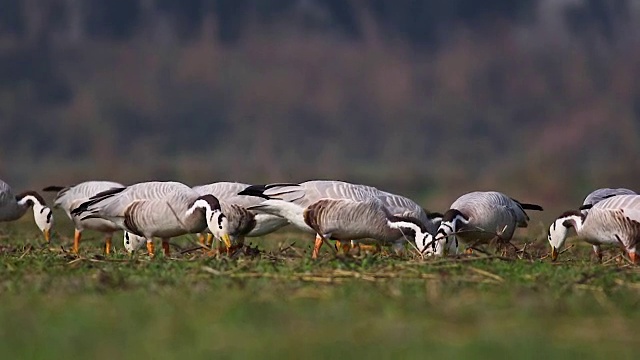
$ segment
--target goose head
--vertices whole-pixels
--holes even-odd
[[[447,249],[451,248],[450,242],[455,242],[457,240],[451,238],[457,231],[461,224],[469,224],[470,219],[457,209],[450,209],[445,212],[442,218],[440,225],[436,233],[434,240],[436,244],[436,253],[441,256],[445,251]]]
[[[34,220],[37,226],[43,234],[47,244],[51,239],[51,231],[53,224],[53,214],[51,209],[47,206],[45,201],[40,194],[34,191],[27,191],[16,196],[16,200],[19,205],[27,207],[32,207],[34,216]]]
[[[579,211],[575,211],[571,210],[564,213],[557,218],[550,226],[548,230],[547,238],[551,248],[551,257],[552,261],[556,261],[560,250],[563,246],[566,240],[569,227],[580,227],[586,216],[586,214]]]
[[[227,248],[231,248],[231,241],[229,233],[229,222],[225,214],[222,212],[219,200],[213,195],[207,194],[198,197],[189,207],[187,211],[187,215],[190,215],[197,210],[204,211],[207,225],[213,236],[223,242]]]
[[[387,221],[389,228],[400,230],[403,235],[410,238],[414,241],[416,247],[420,253],[424,254],[432,243],[433,237],[427,230],[424,224],[423,224],[417,219],[411,217],[391,216]]]

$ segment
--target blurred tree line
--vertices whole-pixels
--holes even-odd
[[[91,0],[0,0],[0,174],[7,179],[36,186],[46,183],[105,177],[127,182],[155,178],[175,178],[195,182],[235,179],[250,182],[337,178],[361,181],[410,194],[444,207],[460,192],[491,187],[542,202],[574,201],[594,186],[627,186],[640,190],[637,184],[640,101],[640,3],[632,0],[368,0]]]

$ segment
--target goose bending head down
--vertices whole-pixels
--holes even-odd
[[[441,255],[448,249],[457,249],[459,240],[470,247],[476,244],[487,243],[494,238],[503,243],[510,241],[517,227],[527,227],[529,218],[524,210],[543,210],[540,205],[522,203],[515,200],[502,193],[494,191],[477,191],[461,195],[450,207],[445,213],[435,236],[436,246],[436,254]]]
[[[578,236],[595,246],[603,245],[612,245],[624,248],[632,262],[636,263],[640,260],[637,254],[637,248],[640,243],[640,195],[617,195],[598,202],[590,208],[588,212],[577,210],[569,210],[559,216],[550,226],[548,232],[548,241],[551,247],[551,255],[552,261],[556,260],[566,240],[570,228],[574,228]]]
[[[191,216],[198,211],[202,211],[206,219],[207,225],[214,237],[222,241],[228,249],[231,247],[231,241],[229,233],[229,222],[227,216],[222,212],[220,203],[216,197],[210,194],[199,196],[192,204],[191,204],[186,213],[187,216]]]
[[[51,238],[51,231],[53,224],[53,214],[51,209],[46,204],[43,198],[36,191],[28,191],[16,196],[16,201],[18,205],[25,208],[32,207],[34,216],[34,221],[44,236],[46,243],[50,242]]]
[[[72,211],[72,215],[80,216],[84,219],[97,217],[112,221],[122,229],[146,239],[148,252],[153,255],[153,238],[158,237],[162,239],[162,243],[165,254],[169,255],[169,239],[173,237],[191,233],[203,232],[208,226],[211,232],[228,246],[230,246],[227,217],[222,213],[218,199],[211,194],[200,195],[189,187],[177,182],[148,182],[135,184],[128,187],[113,189],[97,194]]]

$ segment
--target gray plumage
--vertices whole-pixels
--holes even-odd
[[[563,245],[567,235],[567,227],[574,227],[579,237],[583,238],[594,246],[594,250],[600,258],[599,245],[616,245],[625,249],[633,262],[639,261],[636,255],[637,247],[640,243],[640,195],[617,195],[598,202],[586,212],[574,211],[568,211],[561,215],[549,228],[549,241],[554,249],[553,260],[557,256],[557,252]]]
[[[306,207],[315,202],[321,199],[349,199],[353,200],[364,201],[375,197],[381,200],[386,209],[393,215],[417,218],[430,232],[435,233],[437,228],[429,218],[423,208],[413,201],[405,197],[380,190],[374,187],[340,181],[326,180],[313,180],[295,184],[270,184],[263,187],[256,187],[256,191],[252,193],[249,190],[248,195],[253,195],[257,198],[261,197],[271,199],[283,200],[297,205],[301,207]]]
[[[400,229],[391,227],[390,223],[406,222],[414,224],[416,228],[420,228],[419,224],[409,219],[395,217],[389,213],[382,201],[376,198],[372,198],[361,201],[345,199],[321,199],[306,208],[303,215],[305,223],[323,238],[350,239],[356,240],[367,238],[375,239],[385,243],[394,242],[405,234],[416,236],[415,231],[407,229],[404,233]],[[421,232],[426,233],[426,229],[422,228]]]
[[[96,195],[76,209],[72,211],[72,215],[81,215],[85,218],[99,217],[113,222],[123,229],[137,235],[146,237],[148,244],[153,237],[159,237],[163,239],[163,246],[169,238],[189,233],[201,232],[209,226],[214,233],[221,233],[227,235],[227,220],[221,212],[218,200],[212,195],[206,195],[202,196],[186,185],[176,182],[147,182],[132,185],[125,188],[113,189]]]
[[[97,194],[109,190],[123,188],[124,185],[116,182],[108,181],[88,181],[67,187],[51,186],[43,189],[43,191],[57,191],[54,201],[54,207],[62,209],[72,221],[75,227],[74,240],[72,251],[76,253],[78,252],[82,232],[87,229],[105,233],[105,252],[110,254],[111,244],[111,240],[114,232],[119,231],[120,227],[113,222],[102,218],[90,218],[82,219],[82,217],[71,215],[71,211]],[[137,235],[124,233],[124,238],[125,242],[133,237],[138,242],[142,241]]]
[[[43,232],[46,241],[49,242],[51,229],[53,225],[53,217],[52,210],[47,206],[45,201],[40,194],[34,191],[27,191],[20,194],[16,195],[8,184],[0,179],[0,222],[4,222],[15,221],[24,216],[28,209],[32,208],[34,216],[34,220],[39,229]]]
[[[81,231],[87,229],[108,233],[112,233],[120,229],[115,223],[104,219],[96,218],[87,219],[83,220],[79,217],[71,215],[71,211],[93,196],[101,192],[112,189],[121,188],[125,186],[117,182],[105,181],[87,181],[71,186],[62,188],[53,186],[42,189],[45,191],[53,191],[59,189],[54,200],[54,208],[61,208],[74,223],[75,228]]]
[[[281,217],[268,214],[251,212],[245,209],[260,203],[264,200],[257,197],[238,195],[239,193],[250,185],[236,182],[215,182],[217,183],[195,186],[192,188],[201,195],[208,194],[212,194],[217,197],[220,202],[222,210],[229,220],[229,231],[233,242],[240,237],[254,237],[263,236],[279,229],[288,224],[287,220]]]
[[[523,204],[502,193],[493,191],[485,192],[473,192],[463,195],[456,200],[445,213],[435,238],[439,248],[437,253],[441,254],[445,245],[453,241],[468,244],[476,243],[481,244],[497,237],[502,242],[510,241],[517,227],[527,227],[529,218],[524,209],[543,210],[539,205]],[[455,239],[448,239],[452,233],[456,233]],[[443,243],[443,239],[447,240]]]
[[[634,191],[624,188],[601,188],[594,191],[587,195],[583,202],[583,205],[594,205],[599,202],[610,197],[620,195],[637,195]]]
[[[635,195],[636,193],[630,189],[622,188],[601,188],[595,190],[586,196],[583,202],[583,206],[581,208],[582,213],[587,214],[592,206],[596,204],[601,201],[614,196],[621,195]],[[597,257],[600,258],[602,257],[601,252],[600,245],[596,244],[593,244],[593,250]]]

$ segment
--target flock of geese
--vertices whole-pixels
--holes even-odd
[[[316,258],[323,244],[327,243],[330,249],[348,251],[364,239],[373,239],[382,245],[391,245],[397,251],[402,251],[407,243],[423,256],[444,256],[494,241],[504,244],[509,243],[517,227],[527,227],[529,220],[526,210],[543,211],[542,206],[520,202],[502,193],[493,191],[473,192],[459,196],[443,214],[428,211],[409,198],[364,185],[332,180],[315,180],[299,183],[278,183],[263,185],[253,185],[234,182],[220,182],[192,187],[178,182],[143,182],[127,186],[112,181],[89,181],[66,187],[50,186],[42,190],[56,193],[53,207],[62,209],[73,222],[75,229],[72,252],[79,253],[82,232],[87,229],[105,233],[105,254],[112,252],[112,238],[115,231],[124,230],[124,246],[131,254],[145,246],[149,255],[154,256],[154,238],[161,239],[164,255],[170,256],[170,238],[197,232],[203,247],[209,247],[214,238],[220,241],[230,252],[242,247],[246,238],[263,236],[289,225],[316,236],[311,258]],[[564,212],[549,227],[548,236],[552,261],[556,259],[567,237],[569,228],[573,227],[579,237],[593,245],[594,253],[601,259],[600,245],[615,245],[623,249],[634,263],[639,261],[636,251],[640,237],[640,196],[631,190],[603,188],[589,194],[581,207]],[[0,180],[0,222],[17,220],[32,208],[36,225],[49,243],[54,219],[52,211],[38,192],[28,191],[16,195],[6,183]],[[337,240],[336,247],[328,244],[328,240]]]

